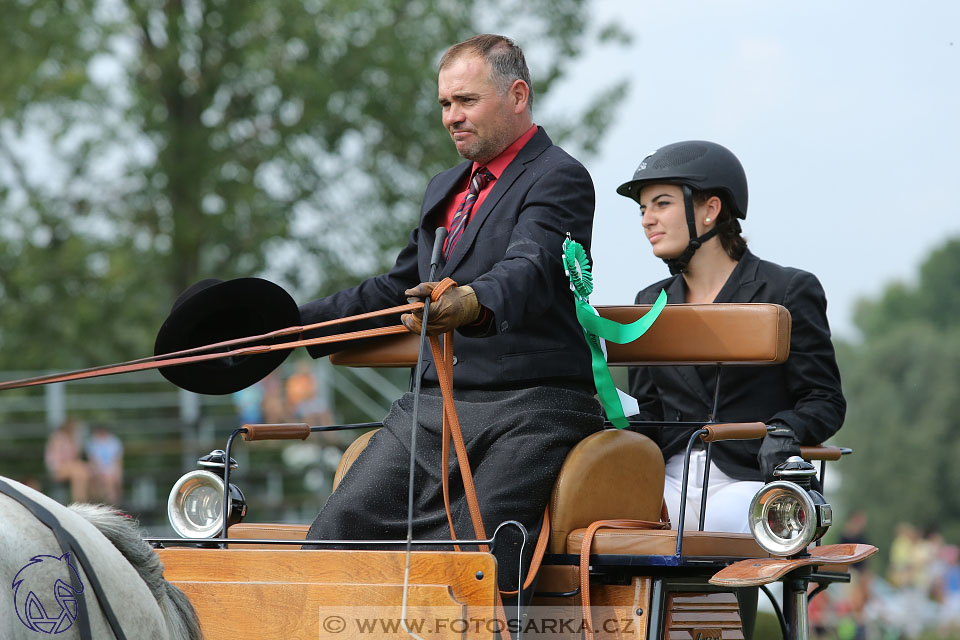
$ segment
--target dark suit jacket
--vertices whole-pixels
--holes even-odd
[[[790,354],[785,364],[766,367],[727,367],[722,370],[717,419],[722,422],[761,421],[789,426],[803,445],[819,444],[836,432],[842,424],[846,408],[826,315],[826,298],[819,281],[810,273],[761,260],[748,251],[739,262],[714,302],[764,302],[784,305],[792,315]],[[638,419],[664,421],[698,421],[708,419],[712,408],[715,367],[657,366],[630,368],[630,393],[639,400],[641,410]],[[741,480],[761,480],[757,458],[760,440],[722,442],[713,446],[713,459],[726,474]],[[691,433],[690,429],[660,427],[640,429],[659,444],[666,458],[683,451]],[[685,303],[685,289],[682,276],[678,275],[648,287],[637,294],[636,304],[653,303],[660,290],[665,288],[669,303]]]
[[[567,231],[589,251],[594,207],[594,188],[589,174],[582,165],[553,143],[541,128],[494,183],[482,205],[474,213],[448,260],[434,279],[451,277],[459,284],[473,286],[480,304],[491,311],[494,319],[480,330],[463,330],[456,333],[454,380],[458,388],[498,388],[541,382],[593,384],[587,345],[575,316],[573,298],[561,262],[561,245]],[[419,222],[390,272],[301,307],[302,322],[312,323],[406,303],[403,291],[429,278],[430,259],[437,221],[450,198],[465,186],[472,163],[467,161],[434,177],[426,189]],[[376,322],[354,323],[335,328],[331,333],[397,323],[397,317]],[[425,352],[424,380],[437,381],[429,351]],[[337,349],[326,345],[309,350],[315,358]]]

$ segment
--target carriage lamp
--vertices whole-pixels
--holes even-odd
[[[168,520],[177,535],[187,538],[205,538],[214,537],[221,531],[224,488],[222,473],[226,456],[222,450],[215,450],[199,459],[198,463],[203,469],[191,471],[184,475],[175,483],[169,495],[167,509]],[[232,525],[242,520],[246,512],[246,502],[242,491],[232,483],[228,486],[230,498],[227,507],[228,524]],[[234,459],[230,458],[231,469],[238,467]],[[220,469],[219,475],[209,469]]]
[[[768,553],[779,556],[791,556],[800,553],[813,542],[821,538],[832,523],[832,509],[820,493],[812,488],[812,480],[816,473],[814,466],[797,456],[792,456],[773,472],[779,479],[764,486],[752,499],[748,513],[749,527],[756,541]]]

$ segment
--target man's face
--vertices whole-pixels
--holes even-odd
[[[518,106],[510,91],[501,96],[491,80],[489,66],[481,57],[470,55],[464,55],[450,63],[440,71],[438,82],[438,99],[442,109],[442,122],[450,134],[460,155],[465,158],[483,164],[496,157],[520,135],[516,132],[517,115],[523,111],[526,105]]]

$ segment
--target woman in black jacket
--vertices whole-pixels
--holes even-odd
[[[738,159],[727,149],[712,142],[686,141],[665,146],[642,160],[632,180],[620,186],[617,192],[640,203],[644,231],[655,255],[667,263],[672,276],[638,292],[636,304],[652,303],[661,289],[666,289],[669,303],[759,302],[782,304],[792,315],[790,354],[786,363],[772,367],[729,367],[721,375],[717,421],[722,422],[762,421],[776,428],[762,440],[720,442],[713,446],[705,530],[747,532],[747,511],[750,500],[765,480],[772,479],[772,469],[799,450],[798,446],[820,444],[841,428],[846,408],[826,314],[826,299],[818,279],[810,273],[761,260],[748,251],[738,220],[746,218],[748,193],[745,173]],[[661,366],[630,368],[630,393],[639,401],[640,412],[635,419],[658,421],[706,421],[712,412],[716,367]],[[688,428],[655,427],[638,429],[658,442],[666,461],[667,475],[664,497],[675,527],[678,517],[684,448],[692,431]],[[692,454],[685,529],[698,527],[705,451],[699,449]]]

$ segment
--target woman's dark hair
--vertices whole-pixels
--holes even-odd
[[[721,202],[721,210],[716,222],[717,234],[724,250],[731,259],[738,261],[742,258],[747,248],[747,241],[741,234],[742,229],[737,218],[731,214],[734,208],[729,204],[730,196],[726,191],[721,189],[712,189],[693,192],[693,201],[695,205],[703,205],[712,197],[718,197]]]

